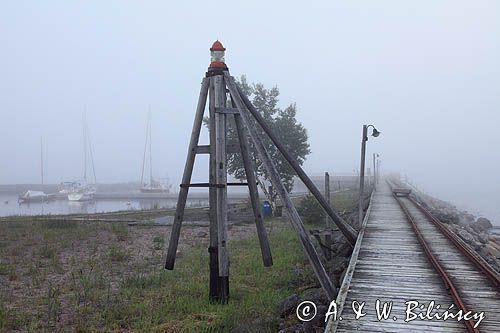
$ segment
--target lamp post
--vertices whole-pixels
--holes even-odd
[[[377,173],[378,171],[377,178],[377,184],[379,183],[380,173],[380,168],[381,160],[379,159],[377,159],[377,171],[378,169]]]
[[[363,205],[364,183],[365,163],[366,143],[368,140],[368,128],[371,127],[373,128],[372,135],[374,137],[378,137],[381,133],[372,125],[363,125],[362,137],[361,148],[361,153],[360,176],[359,192],[358,223],[360,228],[363,220]]]
[[[374,169],[373,176],[373,184],[374,190],[376,187],[377,182],[378,184],[378,172],[379,172],[376,161],[379,156],[379,154],[373,153],[373,171]]]

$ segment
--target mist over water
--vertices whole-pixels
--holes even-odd
[[[149,209],[175,208],[177,201],[176,199],[156,199],[140,200],[136,199],[124,200],[97,200],[81,202],[72,202],[65,200],[52,200],[42,203],[27,203],[19,204],[15,195],[4,194],[0,194],[0,216],[27,215],[48,215],[71,214],[87,214],[120,211],[127,211]],[[186,207],[203,207],[208,205],[208,201],[204,199],[190,199],[187,203]]]
[[[209,63],[209,47],[218,37],[226,48],[226,61],[233,76],[247,75],[249,82],[261,82],[268,88],[277,85],[280,90],[280,107],[297,102],[297,117],[307,129],[312,152],[304,165],[307,173],[350,172],[359,169],[359,150],[362,124],[375,124],[382,136],[368,141],[367,167],[372,153],[380,153],[385,171],[399,171],[406,174],[429,193],[474,212],[478,211],[499,225],[500,181],[500,137],[498,133],[500,96],[500,3],[496,1],[421,1],[417,3],[388,1],[345,2],[318,1],[305,7],[302,2],[258,1],[244,4],[221,0],[215,8],[211,2],[113,2],[89,1],[77,4],[66,2],[4,2],[0,9],[0,40],[2,44],[0,90],[0,184],[40,183],[40,136],[44,142],[44,182],[53,184],[80,179],[82,175],[82,112],[86,110],[89,133],[93,145],[97,180],[101,183],[136,181],[140,178],[148,109],[152,111],[153,171],[156,177],[168,177],[176,187],[180,182],[201,80]],[[193,181],[207,182],[207,158],[197,158]],[[224,24],[211,23],[213,17],[223,17]],[[207,142],[207,132],[203,129],[202,144]]]

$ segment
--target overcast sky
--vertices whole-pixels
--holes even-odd
[[[400,170],[431,193],[458,203],[474,202],[473,207],[500,215],[500,126],[500,6],[498,1],[312,1],[241,1],[2,1],[0,8],[0,183],[20,183],[39,182],[40,136],[44,137],[45,181],[53,183],[82,177],[82,112],[86,107],[89,130],[94,147],[97,178],[99,182],[116,182],[140,179],[148,105],[153,113],[153,156],[155,173],[159,176],[168,175],[176,185],[180,180],[201,80],[209,63],[209,46],[218,37],[226,47],[226,61],[233,75],[247,74],[249,81],[279,86],[282,106],[295,101],[299,109],[298,116],[308,130],[312,152],[305,165],[308,172],[351,172],[359,167],[359,150],[362,123],[374,123],[382,132],[381,137],[368,141],[369,153],[380,152],[385,170]],[[205,180],[206,160],[199,160],[195,180]]]

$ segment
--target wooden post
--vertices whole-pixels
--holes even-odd
[[[226,79],[226,83],[230,91],[232,97],[238,107],[242,122],[247,129],[251,139],[255,146],[262,162],[268,173],[275,190],[288,210],[292,225],[298,234],[302,245],[308,257],[312,267],[320,283],[330,300],[334,299],[336,295],[336,290],[324,268],[302,222],[300,217],[283,184],[269,154],[263,144],[254,127],[242,98],[239,93],[233,78],[226,71],[225,75]]]
[[[359,183],[359,194],[358,217],[358,226],[361,227],[363,219],[364,194],[364,184],[365,162],[366,143],[367,139],[367,126],[363,125],[362,135],[361,148],[360,168]]]
[[[245,130],[240,118],[240,115],[235,115],[235,122],[238,134],[240,145],[241,153],[245,169],[246,176],[253,210],[257,232],[259,239],[264,266],[268,267],[273,265],[272,257],[261,209],[261,205],[258,194],[256,176],[249,153]]]
[[[377,161],[377,184],[379,183],[380,175],[380,162],[381,162],[379,158]]]
[[[315,197],[320,204],[325,210],[352,246],[356,243],[357,237],[357,232],[340,217],[331,207],[326,201],[320,191],[304,171],[295,159],[291,156],[277,137],[266,123],[264,119],[255,108],[244,94],[242,93],[240,88],[234,85],[234,89],[240,96],[244,106],[250,113],[285,158],[289,164],[295,171],[302,181]],[[225,74],[228,86],[229,88],[229,83],[234,84],[230,75],[226,72]]]
[[[165,268],[171,270],[174,268],[176,254],[182,221],[183,221],[185,207],[189,188],[189,187],[185,185],[190,183],[196,155],[196,148],[198,144],[203,118],[204,111],[208,92],[209,80],[205,77],[202,82],[199,98],[189,145],[188,152],[183,174],[181,187],[180,187],[177,204],[175,216],[172,228],[168,251],[166,261]]]
[[[215,124],[216,146],[216,182],[215,182],[217,197],[217,219],[218,253],[219,274],[221,283],[219,293],[219,301],[226,302],[229,296],[229,263],[227,237],[227,176],[226,153],[226,114],[218,112],[218,108],[225,108],[226,100],[226,92],[223,75],[216,75],[211,78],[214,82],[215,102]]]
[[[209,234],[210,238],[209,245],[209,268],[210,272],[209,279],[209,297],[211,301],[218,302],[219,300],[220,281],[218,263],[218,243],[217,220],[217,195],[215,187],[209,187],[209,217],[210,221]],[[215,121],[215,99],[214,82],[212,78],[210,78],[209,97],[209,138],[210,142],[209,169],[209,184],[216,184],[216,144]]]
[[[375,191],[376,187],[377,172],[376,167],[376,155],[377,154],[373,153],[373,188]]]
[[[327,172],[325,172],[325,185],[324,183],[325,189],[325,198],[329,205],[330,204],[331,206],[330,193],[330,180],[329,173]],[[329,226],[330,218],[327,213],[326,215],[325,213],[325,224],[327,228]]]
[[[333,242],[332,241],[332,236],[331,231],[327,230],[326,234],[325,235],[325,246],[328,247],[329,250],[325,252],[325,258],[326,260],[330,260],[332,259],[332,255],[331,250]]]

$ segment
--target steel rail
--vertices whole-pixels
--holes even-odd
[[[500,275],[494,271],[486,261],[481,257],[477,254],[467,245],[454,233],[445,226],[444,227],[443,223],[433,216],[431,212],[426,209],[413,198],[409,196],[409,199],[440,231],[454,244],[456,248],[464,254],[476,267],[480,269],[489,280],[493,283],[496,288],[500,288]]]
[[[462,299],[457,289],[451,280],[449,276],[436,257],[432,252],[430,247],[427,242],[418,228],[414,219],[409,212],[406,206],[401,202],[400,198],[393,194],[394,197],[398,203],[405,215],[413,230],[427,257],[436,271],[440,276],[444,283],[446,288],[450,293],[455,303],[463,312],[463,313],[467,313],[468,311],[465,304]],[[475,322],[471,320],[465,320],[464,323],[469,333],[479,333],[480,331],[476,328],[474,328]]]

